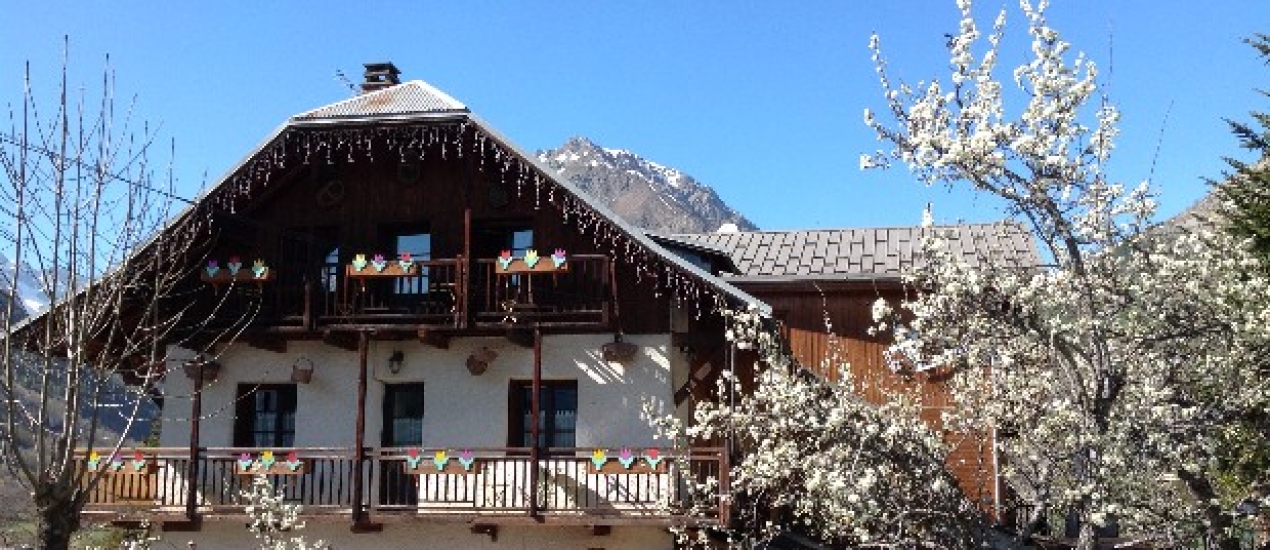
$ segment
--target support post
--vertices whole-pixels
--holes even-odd
[[[189,448],[189,459],[186,469],[186,505],[185,516],[191,522],[198,522],[198,501],[199,455],[201,408],[201,395],[203,388],[205,361],[199,356],[196,360],[196,375],[194,381],[191,403],[191,418]]]
[[[529,513],[530,517],[537,517],[538,513],[540,449],[539,441],[541,433],[540,404],[542,356],[542,336],[540,327],[535,323],[534,330],[534,345],[533,366],[531,388],[531,415],[532,419],[530,457],[530,492]]]
[[[364,442],[365,428],[365,412],[367,385],[367,373],[369,340],[370,332],[365,330],[359,332],[358,346],[359,358],[358,368],[357,403],[355,426],[354,457],[352,487],[352,505],[353,527],[355,531],[368,523],[367,513],[364,503],[364,485],[363,480],[366,455]]]
[[[459,267],[459,285],[458,289],[460,297],[459,302],[459,326],[463,328],[470,328],[469,318],[471,307],[470,301],[471,273],[472,208],[468,206],[464,211],[463,251]]]

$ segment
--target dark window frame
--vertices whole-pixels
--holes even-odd
[[[577,380],[541,380],[541,388],[540,407],[544,425],[539,437],[545,441],[542,448],[563,447],[571,448],[577,446],[577,426],[579,397]],[[508,446],[514,448],[528,448],[531,430],[525,423],[525,417],[529,414],[532,407],[532,381],[514,379],[509,382],[508,403]],[[559,430],[555,423],[557,416],[556,412],[560,409],[555,402],[559,390],[572,391],[574,427],[570,430]],[[568,433],[569,445],[562,445],[561,436]]]
[[[239,384],[237,388],[236,412],[233,433],[233,447],[265,448],[294,447],[296,432],[296,421],[298,409],[298,395],[297,384]],[[273,396],[273,411],[263,411],[258,409],[262,397],[267,401],[266,395]],[[272,425],[264,429],[260,429],[261,414],[273,413],[273,418],[264,422]],[[272,434],[268,442],[261,442],[257,435]]]

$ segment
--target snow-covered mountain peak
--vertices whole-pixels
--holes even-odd
[[[710,187],[700,183],[684,172],[643,158],[630,150],[602,147],[584,136],[569,138],[560,148],[539,152],[539,159],[556,170],[583,190],[596,197],[629,222],[653,230],[667,232],[708,232],[725,223],[734,223],[746,229],[755,229],[754,225],[742,215],[726,205]]]

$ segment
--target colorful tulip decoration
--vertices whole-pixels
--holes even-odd
[[[433,462],[436,467],[437,471],[444,471],[445,467],[448,462],[449,458],[445,450],[437,450],[434,455]]]
[[[650,448],[645,450],[645,460],[651,468],[656,469],[663,458],[657,448]]]
[[[419,449],[413,448],[408,450],[406,460],[409,468],[413,470],[418,468],[419,464],[422,459],[421,453]]]
[[[110,469],[113,471],[119,471],[123,466],[123,461],[119,459],[118,455],[112,454],[109,460]]]
[[[276,461],[273,451],[269,450],[262,452],[259,461],[262,469],[266,471],[270,470]]]
[[[634,454],[630,448],[622,448],[619,453],[618,460],[625,469],[630,469],[636,458]]]
[[[251,454],[245,452],[240,454],[237,462],[239,467],[241,471],[246,471],[250,470],[254,462],[254,460]]]
[[[239,257],[235,255],[230,257],[228,262],[227,267],[230,273],[231,277],[236,277],[238,273],[242,266],[241,261]]]
[[[500,266],[504,271],[508,270],[510,265],[513,260],[510,250],[502,250],[497,260]]]
[[[302,464],[302,461],[300,461],[296,452],[292,451],[287,454],[284,464],[288,467],[290,471],[295,472],[299,469]]]
[[[475,460],[473,452],[470,449],[466,449],[461,451],[458,458],[459,462],[465,471],[471,472]]]
[[[371,264],[374,268],[376,272],[383,272],[387,265],[385,258],[382,254],[375,254],[372,259]]]
[[[101,457],[97,451],[92,451],[88,456],[88,467],[90,471],[97,471],[98,468],[101,461]]]
[[[352,265],[355,271],[362,271],[366,267],[367,263],[365,254],[356,254],[352,261]]]
[[[556,269],[560,269],[566,262],[566,254],[565,250],[561,248],[557,248],[551,256],[551,258],[553,265]]]
[[[267,267],[262,259],[256,259],[251,269],[253,274],[255,278],[259,279],[265,277],[268,271],[268,267]]]
[[[537,251],[533,249],[530,249],[525,252],[523,261],[530,269],[534,268],[540,259]]]
[[[402,271],[408,273],[413,265],[413,261],[409,252],[401,252],[399,256],[398,264]]]
[[[143,454],[139,451],[135,451],[131,464],[135,472],[144,472],[146,465],[146,460]]]
[[[607,459],[606,453],[604,449],[598,449],[598,448],[594,450],[591,459],[591,461],[594,466],[596,470],[602,469]]]
[[[206,272],[209,277],[215,277],[218,272],[219,272],[220,268],[217,260],[211,258],[208,262],[206,269]]]

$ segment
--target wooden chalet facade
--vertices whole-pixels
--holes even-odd
[[[187,530],[200,549],[247,547],[242,491],[255,473],[266,473],[289,501],[304,506],[308,538],[332,541],[338,547],[492,547],[510,538],[525,547],[669,548],[668,526],[702,519],[685,517],[687,480],[726,479],[729,459],[720,446],[677,451],[654,438],[641,407],[687,416],[693,398],[704,398],[703,384],[688,376],[727,348],[719,308],[758,302],[747,294],[664,248],[543,168],[448,95],[420,81],[398,83],[392,65],[369,65],[364,94],[291,117],[180,218],[198,244],[198,255],[170,259],[189,265],[172,321],[180,324],[163,357],[140,358],[142,367],[166,371],[159,384],[164,399],[159,447],[124,450],[122,457],[83,454],[84,468],[104,472],[84,509],[87,521],[155,521],[168,531]],[[714,522],[727,521],[727,502],[704,503]]]
[[[842,366],[850,364],[850,376],[858,392],[871,402],[880,403],[898,394],[918,395],[923,405],[922,418],[934,430],[942,430],[942,413],[956,406],[947,389],[947,373],[940,369],[918,372],[899,370],[886,361],[887,336],[871,334],[873,305],[879,298],[897,306],[907,293],[900,273],[921,260],[919,243],[925,231],[940,231],[958,256],[973,264],[987,259],[1028,267],[1037,266],[1037,256],[1031,236],[1018,225],[999,223],[948,226],[740,232],[683,235],[660,238],[666,246],[716,262],[731,261],[732,267],[718,267],[727,281],[769,305],[795,360],[830,380],[839,380]],[[964,493],[998,517],[1004,506],[997,454],[993,450],[994,433],[964,434],[943,432],[953,447],[949,467],[959,480]]]

